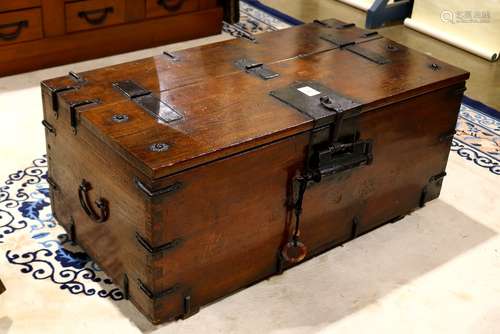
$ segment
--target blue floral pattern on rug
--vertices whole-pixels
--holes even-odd
[[[460,156],[470,161],[481,167],[486,168],[495,175],[500,175],[500,121],[492,117],[466,105],[462,104],[456,128],[457,132],[452,142],[451,150],[455,152]]]
[[[24,233],[27,241],[21,246],[22,251],[7,250],[5,254],[7,261],[11,264],[19,266],[21,273],[30,275],[36,280],[49,280],[60,288],[74,294],[82,294],[88,296],[96,296],[118,300],[125,299],[123,294],[90,258],[87,254],[71,241],[66,233],[60,233],[64,230],[56,224],[50,208],[49,188],[47,181],[47,162],[45,157],[34,161],[32,166],[10,175],[5,183],[0,189],[0,243],[7,244],[14,233],[19,234]]]

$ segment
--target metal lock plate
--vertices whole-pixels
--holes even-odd
[[[332,123],[336,120],[337,114],[349,111],[355,111],[361,109],[361,103],[345,96],[327,87],[316,81],[299,81],[285,87],[270,92],[270,95],[291,106],[314,119],[316,122],[315,126],[317,127]]]

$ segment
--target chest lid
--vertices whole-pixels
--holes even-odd
[[[386,39],[376,34],[336,20],[329,20],[258,35],[255,42],[237,39],[212,44],[46,81],[42,85],[47,104],[56,112],[69,112],[73,129],[85,126],[152,180],[287,137],[334,121],[336,112],[357,114],[463,81],[468,77],[468,73]]]

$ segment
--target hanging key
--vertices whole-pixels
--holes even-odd
[[[303,260],[307,254],[307,248],[300,240],[300,220],[302,212],[302,205],[305,192],[309,181],[313,180],[313,176],[309,173],[305,174],[297,177],[295,181],[298,182],[299,188],[296,202],[294,203],[295,221],[294,231],[292,235],[291,240],[286,243],[283,247],[281,253],[282,257],[288,262],[293,263],[297,263]]]

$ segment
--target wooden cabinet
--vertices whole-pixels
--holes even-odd
[[[0,1],[0,76],[8,75],[40,68],[89,59],[196,38],[221,33],[223,10],[218,1],[196,0],[83,0],[79,1],[63,0],[17,0],[17,1]]]

